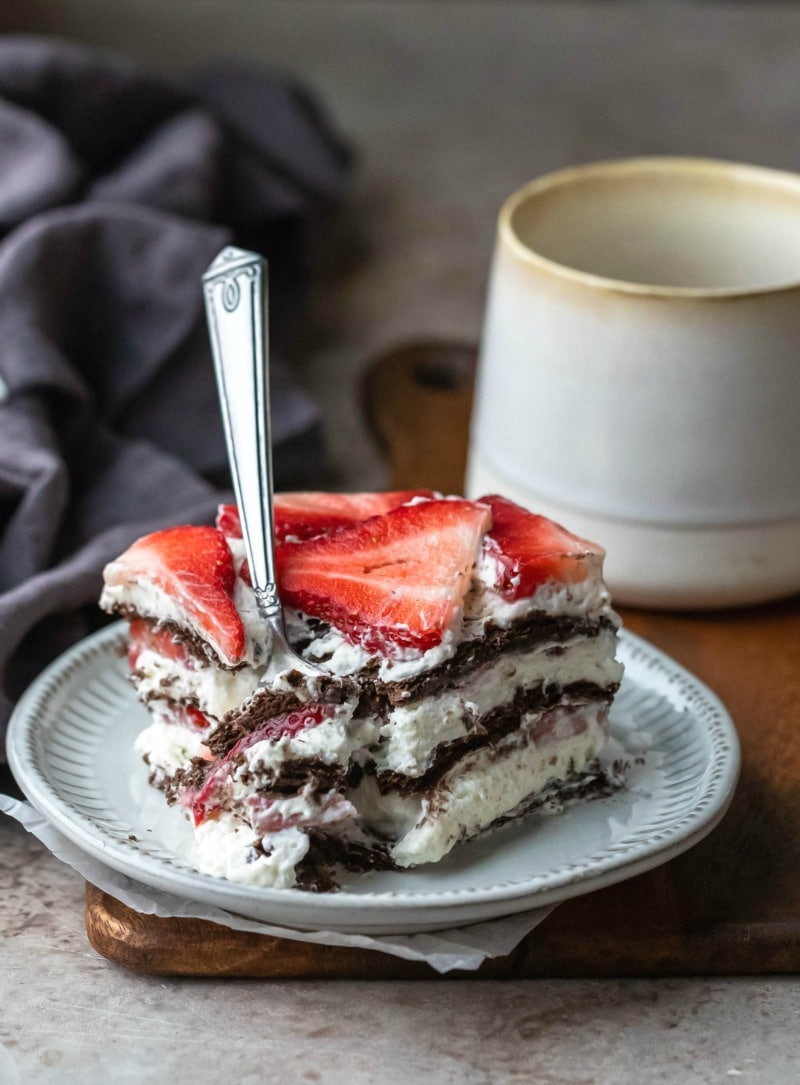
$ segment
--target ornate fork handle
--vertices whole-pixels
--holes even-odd
[[[230,464],[252,584],[261,616],[268,625],[282,629],[282,613],[277,591],[273,534],[273,493],[268,366],[267,275],[265,262],[258,254],[228,246],[217,256],[203,277],[208,326]]]

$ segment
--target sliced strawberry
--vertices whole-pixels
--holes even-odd
[[[107,586],[131,588],[131,605],[136,606],[135,589],[140,585],[151,585],[167,594],[184,617],[189,628],[209,643],[225,663],[234,664],[240,660],[244,649],[244,628],[232,598],[235,577],[232,556],[223,535],[213,527],[182,526],[163,530],[141,538],[103,571]]]
[[[275,494],[274,507],[275,537],[280,543],[287,538],[306,539],[329,533],[349,524],[385,513],[416,498],[432,498],[436,495],[430,490],[408,490],[404,491],[354,493],[349,494],[314,492],[291,492]],[[217,527],[227,538],[242,538],[242,531],[237,507],[233,505],[220,505],[217,518]]]
[[[180,803],[183,808],[191,811],[193,824],[197,826],[210,818],[218,815],[230,791],[229,765],[224,761],[218,761],[211,766],[200,788],[186,788],[181,794]]]
[[[231,761],[240,753],[261,741],[276,741],[284,735],[294,735],[305,729],[316,726],[333,716],[335,709],[330,705],[312,704],[269,719],[259,728],[240,739],[227,754],[213,765],[199,788],[186,788],[181,797],[181,803],[184,808],[191,810],[195,826],[216,815],[228,796],[231,785]]]
[[[204,732],[210,728],[212,724],[211,719],[204,714],[200,709],[190,705],[184,705],[180,706],[176,706],[176,715],[181,722],[199,732]]]
[[[129,660],[131,669],[135,669],[136,663],[141,652],[145,650],[150,650],[169,659],[185,664],[189,669],[193,669],[193,662],[186,648],[176,638],[173,632],[167,628],[160,628],[150,620],[139,618],[135,618],[129,622]]]
[[[282,601],[311,615],[331,622],[352,641],[371,651],[392,655],[399,647],[425,650],[440,643],[469,585],[471,570],[491,518],[488,508],[466,500],[432,500],[412,505],[405,505],[311,541],[283,543],[277,551],[278,578]]]
[[[270,719],[254,731],[241,738],[225,756],[225,760],[230,760],[239,753],[262,741],[276,741],[285,735],[293,736],[302,731],[315,726],[332,717],[335,711],[334,707],[329,705],[311,704]]]
[[[227,538],[242,538],[242,530],[237,506],[233,504],[219,504],[216,519],[216,528]]]
[[[604,551],[597,545],[572,534],[555,522],[531,512],[501,496],[489,495],[480,498],[480,502],[490,507],[492,512],[492,527],[485,541],[486,552],[496,560],[498,573],[495,588],[507,600],[512,601],[529,596],[545,581],[554,581],[569,584],[581,582],[602,559]]]

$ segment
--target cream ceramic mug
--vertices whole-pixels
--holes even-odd
[[[679,158],[649,158],[591,164],[549,174],[512,195],[501,209],[482,340],[467,473],[467,493],[501,492],[606,546],[606,577],[617,602],[667,608],[732,606],[777,598],[800,590],[800,176],[725,162]]]

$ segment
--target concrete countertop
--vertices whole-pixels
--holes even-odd
[[[781,1085],[796,1081],[800,1044],[797,980],[788,978],[597,981],[554,980],[505,982],[456,980],[411,983],[204,981],[166,980],[123,973],[92,951],[83,933],[83,886],[80,879],[3,821],[0,825],[0,847],[5,865],[0,916],[3,967],[0,976],[0,1082],[4,1085],[131,1085],[167,1082],[183,1085],[323,1082],[327,1085],[405,1085],[413,1081],[460,1085],[566,1085],[745,1082],[749,1085]]]
[[[332,487],[381,487],[385,472],[361,422],[355,388],[367,359],[399,341],[428,337],[478,338],[496,213],[505,195],[534,175],[568,164],[603,157],[658,153],[701,154],[796,169],[800,164],[800,8],[775,5],[420,3],[301,0],[115,0],[7,0],[0,21],[2,29],[55,32],[127,51],[162,71],[224,54],[249,56],[294,71],[314,84],[360,152],[360,165],[352,195],[331,236],[308,328],[295,360],[302,378],[324,407],[328,424]],[[585,981],[369,983],[289,983],[167,981],[124,974],[94,953],[83,935],[83,882],[5,818],[0,824],[0,1085],[169,1081],[194,1085],[225,1079],[237,1082],[566,1082],[788,1082],[796,1079],[800,1045],[799,983],[793,978]]]

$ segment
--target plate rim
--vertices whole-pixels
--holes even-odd
[[[346,893],[320,894],[297,889],[248,886],[200,873],[182,862],[174,868],[138,849],[126,852],[118,838],[104,834],[100,826],[68,803],[39,763],[36,727],[55,696],[69,683],[79,682],[83,671],[100,656],[107,655],[107,666],[126,635],[126,623],[122,621],[106,626],[78,642],[56,659],[33,681],[16,705],[9,722],[6,744],[10,766],[25,795],[56,829],[87,853],[136,882],[182,897],[261,919],[270,911],[292,911],[291,927],[368,931],[391,931],[430,929],[547,906],[620,882],[664,863],[695,845],[718,825],[733,798],[740,768],[740,747],[733,719],[718,696],[705,683],[654,645],[623,628],[619,643],[625,654],[659,673],[676,692],[701,704],[705,712],[690,714],[693,724],[704,727],[712,752],[704,771],[714,768],[699,802],[669,827],[666,840],[635,845],[634,855],[617,857],[606,846],[599,861],[592,855],[578,863],[566,864],[547,875],[547,885],[540,886],[541,874],[475,888],[400,890],[360,893],[350,885]],[[294,914],[302,901],[309,918]],[[421,921],[413,916],[424,912],[429,918]],[[395,920],[381,919],[396,912]]]

